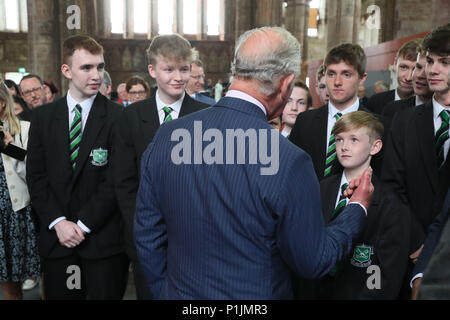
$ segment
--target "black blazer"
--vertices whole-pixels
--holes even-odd
[[[394,101],[391,102],[386,105],[385,106],[382,112],[382,115],[390,119],[392,119],[396,113],[402,110],[403,110],[415,107],[416,100],[416,96],[415,95],[407,99],[402,100]]]
[[[327,137],[328,115],[328,104],[317,109],[309,110],[299,114],[290,135],[289,140],[305,151],[311,156],[316,174],[319,180],[323,180],[324,176],[326,153],[326,148],[328,144]],[[382,151],[373,157],[371,164],[375,172],[381,173],[381,169],[383,153],[383,148]],[[342,172],[342,168],[337,160],[332,168],[331,175]],[[389,121],[381,116],[378,117],[385,127],[384,137],[389,129]],[[360,105],[359,110],[370,112],[370,111],[361,106]]]
[[[66,96],[50,104],[42,106],[33,111],[28,148],[27,171],[27,181],[32,203],[40,220],[40,233],[39,246],[41,255],[45,258],[56,258],[71,255],[75,249],[81,257],[95,259],[111,256],[124,251],[123,227],[114,192],[113,178],[114,152],[114,124],[120,113],[122,107],[110,101],[99,93],[94,100],[83,134],[75,171],[71,167],[69,156],[69,127],[68,110]],[[80,245],[72,250],[60,244],[54,229],[48,229],[51,222],[64,215],[68,220],[76,223],[80,219],[91,231]],[[107,156],[103,162],[94,157],[96,151],[106,150]]]
[[[438,170],[435,146],[435,138],[432,101],[425,104],[409,109],[398,112],[392,121],[392,127],[385,145],[386,150],[382,173],[382,180],[391,186],[409,206],[412,213],[412,225],[411,252],[416,251],[424,242],[428,227],[442,208],[443,200],[450,184],[450,163],[448,155],[443,166]]]
[[[391,91],[382,92],[374,95],[370,97],[366,105],[367,109],[374,113],[378,114],[382,114],[382,112],[385,106],[389,103],[393,101],[395,101],[395,90],[389,90]]]
[[[327,299],[396,299],[398,295],[407,269],[410,228],[410,214],[406,205],[390,190],[388,186],[380,182],[374,174],[372,181],[375,188],[364,229],[360,237],[354,241],[353,248],[350,255],[337,264],[337,272],[334,277],[328,275],[316,282],[318,298]],[[340,186],[341,173],[327,178],[320,183],[322,205],[325,223],[329,223],[335,207],[336,200]],[[381,288],[370,290],[367,286],[367,281],[371,274],[367,272],[367,268],[371,265],[379,266],[381,273]],[[363,258],[356,256],[356,247],[370,247],[371,253]]]
[[[115,188],[120,208],[125,224],[125,239],[127,252],[132,259],[137,259],[133,238],[133,228],[136,199],[140,179],[141,157],[151,142],[156,132],[160,126],[160,122],[156,102],[156,92],[150,98],[130,105],[124,109],[117,127],[116,149],[118,150],[116,160],[117,166],[114,174],[115,178]],[[182,105],[179,117],[207,108],[210,106],[201,102],[192,99],[186,92]]]

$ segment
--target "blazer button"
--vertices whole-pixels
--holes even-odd
[[[18,199],[16,198],[14,198],[13,201],[15,203],[17,203]]]

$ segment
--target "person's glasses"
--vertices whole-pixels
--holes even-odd
[[[42,87],[37,87],[26,91],[22,91],[22,95],[26,97],[31,95],[32,93],[36,93],[40,90],[44,88]]]
[[[205,77],[204,73],[203,75],[193,76],[191,74],[191,78],[192,78],[198,81],[198,80],[206,78]]]
[[[146,95],[146,91],[129,91],[128,94],[131,95],[137,96],[140,95]]]

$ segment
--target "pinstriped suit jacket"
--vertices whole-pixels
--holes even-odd
[[[190,133],[192,150],[191,158],[194,158],[194,122],[201,121],[203,131],[214,128],[223,135],[223,158],[225,162],[227,152],[225,139],[227,129],[253,129],[271,132],[264,113],[255,105],[240,99],[225,97],[212,107],[161,126],[151,144],[142,157],[141,182],[137,197],[135,221],[135,241],[139,259],[148,280],[148,285],[154,297],[168,299],[292,299],[291,270],[304,277],[314,278],[327,274],[338,259],[349,253],[353,240],[360,232],[365,215],[361,206],[352,203],[327,229],[324,224],[321,206],[319,185],[309,156],[289,141],[277,133],[276,138],[279,144],[279,169],[276,175],[260,175],[261,164],[174,164],[171,158],[172,149],[182,141],[170,142],[173,131],[182,127]],[[203,143],[203,148],[209,145],[209,141]],[[233,152],[236,163],[237,152]]]

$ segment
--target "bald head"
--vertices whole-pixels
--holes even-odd
[[[284,29],[276,27],[264,27],[245,32],[237,41],[234,60],[232,64],[232,73],[233,77],[251,80],[257,80],[261,85],[259,89],[262,93],[269,95],[273,93],[278,85],[281,78],[286,75],[293,74],[296,78],[300,73],[300,65],[301,61],[300,46],[298,42],[289,32]]]

